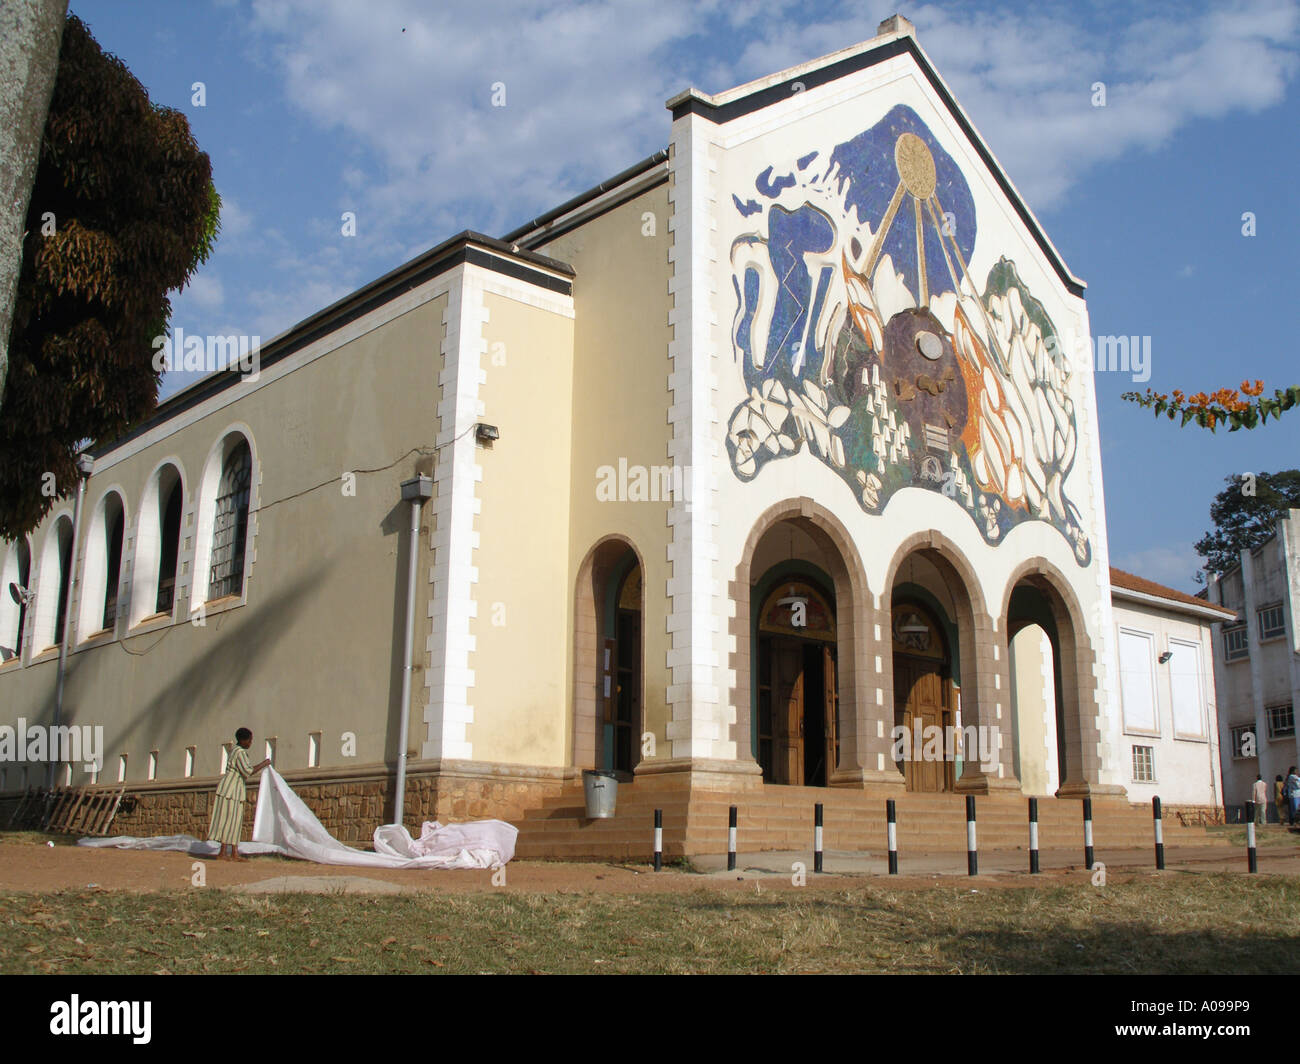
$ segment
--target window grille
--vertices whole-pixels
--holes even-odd
[[[224,464],[215,508],[208,600],[242,593],[251,479],[251,453],[246,443],[241,443],[227,458]]]

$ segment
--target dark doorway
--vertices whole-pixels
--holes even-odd
[[[758,759],[766,783],[826,787],[838,756],[836,721],[835,647],[825,642],[771,635],[759,639],[758,728]]]

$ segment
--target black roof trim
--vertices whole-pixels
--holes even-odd
[[[801,83],[805,90],[834,82],[841,78],[906,53],[912,56],[932,87],[942,100],[1040,248],[1050,261],[1065,287],[1075,296],[1083,297],[1086,285],[1074,277],[1008,181],[1001,169],[936,72],[921,52],[910,33],[818,69],[805,72],[721,105],[712,104],[695,96],[689,96],[671,108],[674,121],[690,113],[721,125],[790,98],[794,83]]]
[[[570,265],[537,253],[513,247],[508,243],[467,229],[302,321],[260,350],[260,371],[460,264],[474,265],[562,295],[571,295],[574,270]],[[162,402],[151,416],[108,444],[92,447],[91,454],[102,457],[162,423],[240,382],[240,374],[218,370]]]
[[[605,193],[652,169],[668,158],[668,149],[662,149],[594,187],[574,197],[504,236],[502,240],[512,243]],[[551,234],[545,234],[548,240]]]
[[[669,175],[665,173],[645,186],[634,196],[630,195],[612,200],[597,210],[565,224],[545,229],[529,239],[527,244],[531,247],[539,247],[548,245],[573,231],[591,223],[644,194],[669,182]]]

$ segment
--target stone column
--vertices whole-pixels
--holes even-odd
[[[829,781],[835,787],[884,787],[901,791],[905,785],[904,777],[894,767],[892,751],[893,705],[892,643],[888,637],[891,622],[888,602],[882,606],[879,596],[874,596],[857,605],[852,641],[854,660],[853,704],[850,713],[841,705],[840,765]],[[875,609],[871,608],[871,598],[875,601]]]
[[[959,619],[959,636],[962,646],[962,731],[975,724],[987,736],[997,736],[998,748],[994,759],[986,767],[970,757],[974,750],[964,752],[962,774],[956,782],[957,793],[984,794],[999,791],[1020,791],[1020,782],[1015,774],[1011,714],[1011,687],[1010,658],[1006,629],[986,613],[975,613],[972,634],[968,636],[966,623]],[[965,651],[966,640],[974,636],[974,654]],[[973,679],[967,672],[973,657],[975,667]]]

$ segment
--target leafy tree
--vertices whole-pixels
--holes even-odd
[[[1300,507],[1300,470],[1292,469],[1273,473],[1234,475],[1225,478],[1225,488],[1216,495],[1209,512],[1215,529],[1205,534],[1195,545],[1196,551],[1206,559],[1206,568],[1215,573],[1221,573],[1237,564],[1240,552],[1260,545],[1274,535],[1276,522],[1292,507]]]
[[[75,456],[78,442],[113,438],[154,410],[162,372],[154,367],[153,338],[165,333],[171,310],[167,292],[181,287],[213,250],[219,225],[220,202],[212,182],[210,158],[199,150],[183,113],[151,103],[144,88],[119,59],[104,52],[75,15],[65,23],[56,82],[26,221],[26,236],[9,341],[9,377],[0,408],[0,536],[13,537],[38,525],[55,500],[76,488]]]
[[[1156,417],[1166,415],[1171,421],[1180,418],[1180,428],[1194,420],[1201,428],[1209,428],[1212,434],[1218,425],[1227,424],[1232,432],[1242,428],[1253,429],[1264,424],[1270,416],[1276,419],[1300,402],[1300,385],[1276,390],[1271,398],[1263,396],[1264,382],[1258,379],[1252,384],[1244,380],[1238,389],[1226,387],[1209,394],[1202,392],[1187,396],[1181,389],[1174,389],[1172,394],[1158,393],[1149,388],[1145,393],[1130,392],[1122,394],[1121,398],[1153,410]]]

